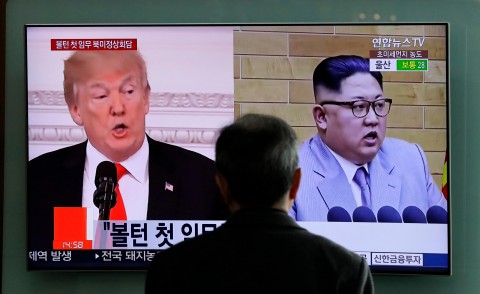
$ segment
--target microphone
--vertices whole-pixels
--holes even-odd
[[[353,212],[353,221],[356,222],[377,222],[377,220],[372,210],[365,206],[358,206]]]
[[[94,192],[93,197],[93,201],[95,206],[99,208],[99,216],[98,220],[109,220],[110,214],[110,209],[114,207],[116,204],[117,197],[115,192],[115,188],[117,184],[117,173],[115,164],[111,162],[107,161],[102,161],[97,167],[95,177],[95,184],[97,188]]]
[[[378,222],[381,223],[402,223],[402,219],[398,211],[394,208],[390,206],[384,206],[379,209],[377,214]]]
[[[336,207],[332,207],[328,212],[327,217],[328,222],[350,222],[352,221],[350,215],[344,208],[338,206],[334,206]]]
[[[440,206],[434,206],[430,207],[427,211],[427,219],[428,223],[445,224],[449,223],[448,222],[448,215],[446,210]]]
[[[425,215],[418,207],[414,206],[409,206],[404,209],[404,210],[402,214],[404,222],[405,223],[427,223]]]

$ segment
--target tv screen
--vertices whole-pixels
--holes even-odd
[[[201,214],[202,207],[193,207],[175,197],[178,206],[161,205],[159,218],[150,213],[152,184],[158,182],[164,195],[183,192],[183,179],[210,175],[194,162],[177,173],[182,181],[152,177],[151,163],[157,151],[125,161],[150,165],[149,173],[142,182],[132,171],[133,180],[118,179],[119,186],[128,186],[131,195],[141,194],[145,196],[139,201],[124,197],[127,220],[102,218],[105,212],[94,203],[99,196],[105,196],[109,181],[102,182],[100,161],[124,162],[124,158],[114,159],[103,151],[122,147],[109,145],[98,126],[91,126],[106,117],[128,117],[128,108],[114,102],[105,108],[100,101],[116,101],[113,94],[118,93],[118,101],[135,101],[127,95],[147,91],[140,112],[145,115],[143,132],[150,148],[157,143],[173,145],[200,155],[206,161],[214,160],[214,146],[218,130],[238,116],[247,113],[265,113],[283,118],[294,128],[299,138],[302,184],[290,214],[302,226],[314,233],[328,237],[364,257],[374,273],[411,274],[451,274],[448,186],[448,25],[444,23],[385,24],[219,25],[26,25],[28,123],[28,269],[33,270],[121,270],[146,269],[154,254],[188,238],[213,230],[224,222],[225,214]],[[315,98],[312,80],[317,65],[328,58],[365,58],[370,72],[381,73],[383,95],[374,100],[391,99],[390,111],[385,117],[386,137],[378,155],[389,159],[378,163],[385,175],[376,179],[375,159],[367,165],[371,180],[371,204],[369,210],[358,209],[355,200],[361,193],[350,183],[347,190],[314,167],[317,156],[306,160],[304,153],[313,142],[329,142],[325,146],[333,167],[344,168],[334,146],[342,138],[320,139],[321,122],[315,114],[317,108],[352,107],[347,105],[322,105],[323,101]],[[118,79],[108,77],[129,72],[138,64],[129,62],[131,54],[144,61],[146,69],[139,68],[138,83],[127,74]],[[128,120],[111,127],[116,137],[135,130]],[[86,71],[73,67],[83,57],[90,60],[92,71]],[[198,189],[207,189],[208,179],[197,189],[190,185],[183,197],[195,196]],[[401,158],[402,149],[416,149],[419,157]],[[369,111],[381,112],[378,105],[368,104]],[[380,187],[389,187],[379,196]],[[121,62],[110,63],[118,55]],[[90,92],[92,101],[83,99]],[[338,199],[344,199],[347,204],[341,205]],[[339,174],[346,179],[344,170]]]

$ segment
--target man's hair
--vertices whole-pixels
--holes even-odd
[[[89,78],[94,73],[95,69],[102,65],[102,62],[107,63],[112,71],[124,72],[134,70],[138,70],[142,85],[146,91],[150,89],[147,77],[146,63],[140,53],[136,51],[126,50],[117,51],[111,50],[98,51],[77,51],[71,55],[68,59],[64,61],[64,94],[67,105],[71,105],[75,103],[77,94],[76,84]]]
[[[257,114],[248,114],[239,118],[232,124],[222,129],[216,144],[216,171],[226,179],[232,198],[240,205],[246,207],[270,207],[280,201],[290,188],[298,165],[297,140],[296,135],[291,127],[284,121],[276,117]]]
[[[330,57],[323,60],[316,68],[313,74],[313,88],[316,101],[318,102],[317,94],[319,85],[336,92],[340,91],[342,81],[356,73],[370,73],[377,81],[383,90],[383,78],[381,72],[377,71],[370,71],[369,60],[359,56],[353,55],[340,55],[338,56]]]

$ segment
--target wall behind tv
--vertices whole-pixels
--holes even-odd
[[[429,1],[407,0],[401,1],[367,0],[330,1],[324,0],[251,0],[235,1],[206,0],[202,1],[186,0],[151,1],[145,0],[127,1],[123,0],[83,1],[39,0],[7,0],[6,37],[5,152],[4,163],[5,169],[3,251],[3,268],[2,287],[3,293],[142,293],[145,272],[101,272],[96,273],[48,272],[26,272],[26,182],[26,108],[24,43],[23,24],[104,23],[290,23],[315,22],[327,23],[338,22],[431,22],[438,21],[450,23],[450,89],[451,157],[449,163],[451,167],[450,192],[452,219],[453,273],[452,277],[424,276],[374,276],[377,293],[478,293],[480,270],[480,191],[478,183],[480,176],[480,100],[480,20],[480,0],[443,0]]]

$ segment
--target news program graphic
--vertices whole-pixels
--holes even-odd
[[[388,119],[387,136],[418,144],[424,150],[435,185],[442,189],[446,198],[449,184],[447,159],[449,102],[448,53],[449,26],[445,23],[431,23],[317,24],[301,24],[151,25],[33,25],[25,26],[26,42],[28,119],[28,159],[83,142],[87,139],[84,129],[73,122],[64,98],[63,87],[63,63],[73,52],[99,50],[138,51],[145,59],[151,91],[149,112],[146,117],[146,134],[156,140],[188,149],[213,159],[217,130],[233,121],[234,117],[247,113],[262,113],[281,117],[295,129],[300,141],[308,139],[318,131],[311,115],[314,102],[312,90],[312,72],[324,58],[340,55],[356,55],[370,59],[370,71],[382,71],[385,96],[393,100]],[[215,230],[223,224],[223,220],[182,220],[141,218],[124,220],[98,219],[99,209],[94,203],[92,196],[97,188],[94,183],[95,165],[92,169],[86,201],[76,200],[74,204],[55,203],[49,210],[41,212],[45,219],[28,218],[29,225],[46,221],[51,224],[45,230],[29,231],[28,266],[29,270],[145,270],[155,254],[185,240]],[[350,212],[339,206],[329,207],[327,222],[299,221],[299,225],[314,233],[331,239],[365,258],[374,274],[434,274],[449,275],[451,271],[450,222],[447,209],[416,207],[401,209],[390,204],[370,209],[358,207]],[[149,177],[149,181],[157,181],[163,194],[173,195],[183,188],[175,180]],[[27,201],[31,203],[36,191],[29,190]],[[50,231],[47,241],[38,236]],[[69,198],[70,194],[44,196]],[[43,241],[48,247],[31,245]],[[81,173],[74,181],[82,183]]]
[[[372,39],[373,47],[378,50],[370,50],[370,71],[428,71],[428,50],[421,50],[425,43],[425,37],[395,37],[391,38],[387,37],[377,37]]]
[[[28,243],[28,267],[32,270],[90,270],[145,269],[156,251],[165,249],[154,242],[160,238],[146,235],[155,231],[157,219],[170,227],[169,220],[147,215],[151,194],[166,194],[171,197],[187,194],[181,180],[195,170],[174,170],[175,176],[159,179],[161,172],[147,172],[144,180],[134,188],[134,181],[143,173],[132,170],[126,178],[113,178],[110,173],[96,175],[97,162],[85,154],[85,149],[66,160],[54,158],[64,151],[87,145],[87,134],[82,124],[75,121],[65,100],[64,85],[64,62],[74,54],[81,57],[102,56],[139,56],[145,63],[149,87],[148,110],[145,116],[145,135],[159,146],[173,145],[199,154],[198,163],[207,162],[213,167],[214,149],[218,129],[234,121],[233,27],[201,25],[184,26],[142,25],[25,25],[26,51],[28,118],[28,162],[53,154],[50,163],[56,160],[55,167],[42,161],[42,169],[30,164],[27,182],[36,184],[38,172],[45,180],[41,182],[52,189],[37,189],[38,185],[30,184],[28,190]],[[194,218],[202,214],[192,211],[192,229],[190,234],[187,225],[182,228],[187,237],[203,230]],[[180,232],[160,240],[173,244],[180,241]],[[65,166],[69,174],[53,175],[58,165]],[[133,196],[137,193],[144,198],[140,205]],[[71,163],[83,155],[81,162],[73,168]],[[145,165],[153,164],[151,151]],[[115,223],[125,219],[128,213],[130,223]],[[122,251],[123,261],[118,260],[119,253],[110,250]],[[151,191],[149,182],[154,184],[158,191]],[[104,69],[100,63],[95,72]],[[164,168],[172,170],[163,160]],[[118,212],[123,202],[125,210]],[[123,128],[133,127],[124,122]],[[98,263],[111,257],[110,262]],[[164,212],[174,218],[175,213]],[[144,238],[136,238],[137,234],[143,234]],[[100,157],[100,162],[108,158]],[[188,161],[194,166],[196,161]],[[199,219],[211,219],[204,216]],[[112,221],[105,224],[100,221]]]
[[[56,207],[54,210],[54,231],[53,250],[85,250],[92,249],[92,237],[87,235],[88,229],[88,224],[91,223],[91,213],[87,214],[87,209],[82,207]]]

